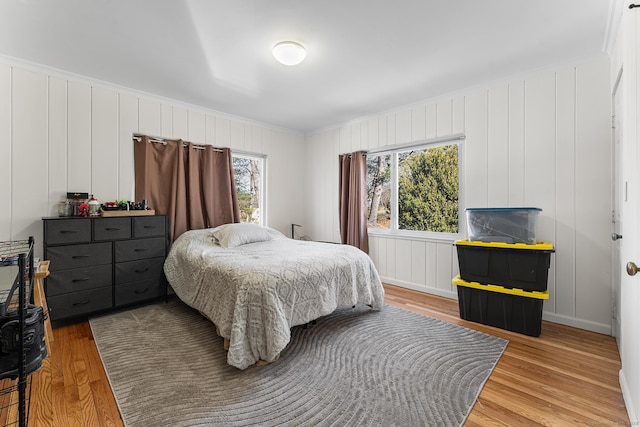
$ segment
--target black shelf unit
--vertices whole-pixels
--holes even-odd
[[[26,367],[25,326],[28,305],[28,301],[31,297],[31,288],[34,276],[34,238],[30,236],[28,240],[0,242],[0,315],[5,316],[8,312],[16,311],[18,319],[18,374],[17,379],[5,378],[0,381],[0,419],[5,427],[16,425],[24,427],[28,424],[29,403],[31,391],[31,380]],[[17,402],[13,399],[17,394]],[[18,290],[17,299],[15,294]]]

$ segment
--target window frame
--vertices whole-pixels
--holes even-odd
[[[390,155],[391,178],[390,180],[391,198],[390,217],[391,221],[389,229],[368,227],[368,233],[373,236],[390,237],[394,236],[410,238],[416,240],[438,240],[455,241],[465,235],[466,221],[464,214],[464,148],[465,134],[458,134],[450,136],[417,141],[407,144],[383,147],[366,153],[374,156]],[[458,233],[411,230],[399,229],[398,200],[399,196],[398,179],[398,154],[407,151],[433,148],[457,144],[458,148]]]
[[[231,150],[232,160],[232,164],[235,157],[252,160],[260,160],[260,195],[259,200],[260,212],[258,225],[267,226],[267,209],[266,204],[267,196],[266,198],[267,188],[266,184],[267,174],[267,155],[263,154],[237,150]],[[236,184],[236,193],[237,191],[237,182]]]

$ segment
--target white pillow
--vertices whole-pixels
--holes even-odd
[[[220,226],[213,230],[213,234],[223,248],[233,248],[245,244],[272,240],[273,238],[272,234],[265,228],[259,225],[250,223],[234,223]]]

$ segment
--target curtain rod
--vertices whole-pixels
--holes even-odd
[[[143,138],[141,137],[146,136],[150,139],[149,142],[154,143],[159,143],[165,145],[168,138],[159,137],[155,136],[133,133],[132,139],[139,141]],[[206,150],[206,145],[191,143],[193,148],[202,150]],[[223,152],[223,150],[212,146],[212,150],[219,152]],[[188,147],[189,141],[183,141],[183,147]]]
[[[408,143],[403,144],[389,145],[381,147],[371,150],[357,150],[360,151],[364,151],[368,154],[373,154],[399,150],[407,148],[411,148],[424,145],[442,143],[452,141],[463,140],[467,139],[464,133],[458,133],[451,135],[440,137],[431,138],[419,141]]]

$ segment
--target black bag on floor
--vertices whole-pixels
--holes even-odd
[[[45,316],[42,307],[29,304],[26,312],[24,328],[25,370],[27,375],[39,369],[42,365],[42,360],[48,356],[47,352],[44,333],[44,324]],[[19,365],[21,358],[19,350],[19,314],[17,310],[11,310],[0,316],[0,379],[9,378],[16,379],[19,374]]]

